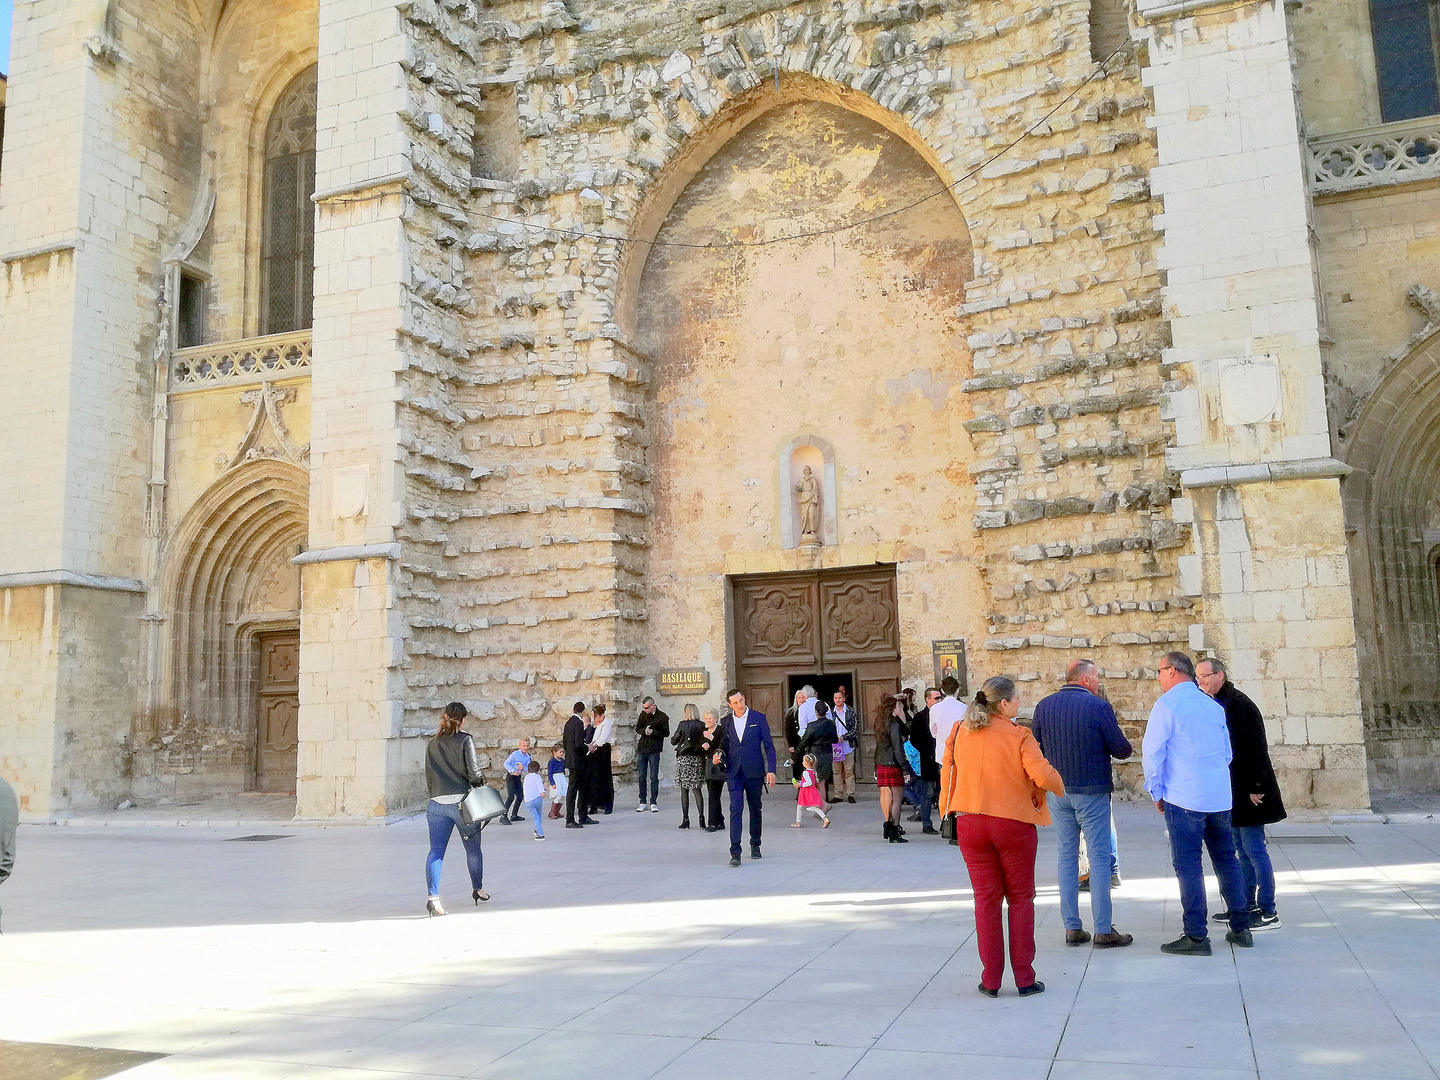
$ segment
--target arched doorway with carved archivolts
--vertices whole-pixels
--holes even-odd
[[[183,517],[167,548],[165,629],[160,638],[158,704],[145,715],[136,739],[136,789],[141,796],[168,794],[180,798],[247,791],[294,792],[297,748],[300,577],[291,560],[304,546],[307,533],[308,473],[289,461],[265,457],[240,463],[223,474]]]
[[[1440,623],[1440,422],[1440,327],[1433,323],[1412,342],[1412,347],[1378,375],[1341,427],[1345,461],[1355,470],[1344,481],[1365,740],[1372,792],[1378,806],[1420,794],[1432,799],[1440,790]],[[1316,656],[1322,678],[1329,658]]]

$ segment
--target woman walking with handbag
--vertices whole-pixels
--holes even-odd
[[[1009,951],[1012,971],[1020,997],[1043,993],[1044,988],[1034,975],[1034,871],[1038,837],[1036,826],[1051,824],[1044,792],[1065,793],[1060,775],[1045,759],[1029,729],[1014,723],[1019,701],[1014,682],[999,676],[988,679],[967,710],[964,720],[951,728],[945,746],[942,771],[941,814],[956,814],[955,831],[972,883],[978,946],[983,966],[979,992],[991,998],[998,997],[1005,961],[1005,938],[1001,917],[1002,900],[1008,904]]]
[[[704,749],[701,745],[704,739],[704,728],[697,705],[686,703],[683,709],[683,717],[671,738],[676,754],[676,784],[679,788],[682,813],[681,829],[690,829],[690,800],[693,795],[699,819],[699,829],[706,830],[705,789],[706,775]]]
[[[452,702],[445,707],[437,733],[429,742],[426,753],[426,779],[430,797],[426,811],[430,845],[426,865],[426,880],[428,891],[427,911],[433,917],[447,914],[439,897],[442,863],[453,830],[459,830],[473,888],[472,897],[477,905],[491,898],[482,888],[483,862],[480,835],[482,824],[463,824],[459,805],[474,787],[484,785],[472,736],[462,730],[468,711],[462,703]]]

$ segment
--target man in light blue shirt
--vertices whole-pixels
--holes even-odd
[[[1230,742],[1223,709],[1197,687],[1192,659],[1182,652],[1168,652],[1157,665],[1157,679],[1163,692],[1150,713],[1143,741],[1143,759],[1146,788],[1159,811],[1165,815],[1182,902],[1184,935],[1161,946],[1164,953],[1211,956],[1201,848],[1207,848],[1231,916],[1227,942],[1244,948],[1253,946],[1240,871],[1231,827]]]

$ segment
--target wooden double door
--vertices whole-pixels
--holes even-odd
[[[731,644],[741,687],[750,705],[767,715],[780,755],[784,753],[784,717],[796,690],[807,683],[813,684],[828,703],[837,686],[845,686],[850,703],[859,710],[862,735],[857,778],[873,779],[873,741],[868,728],[883,695],[898,692],[900,672],[899,626],[894,565],[741,576],[731,578]]]
[[[298,727],[299,631],[283,631],[256,635],[258,657],[256,790],[268,792],[294,792],[296,787]]]

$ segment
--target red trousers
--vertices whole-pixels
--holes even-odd
[[[1035,982],[1034,960],[1035,952],[1034,920],[1035,864],[1038,840],[1037,826],[1010,819],[978,814],[962,814],[956,818],[956,837],[970,876],[974,900],[978,947],[983,966],[982,983],[988,989],[999,990],[1004,970],[1005,940],[1001,917],[1002,900],[1008,903],[1009,954],[1016,987],[1028,987]]]

